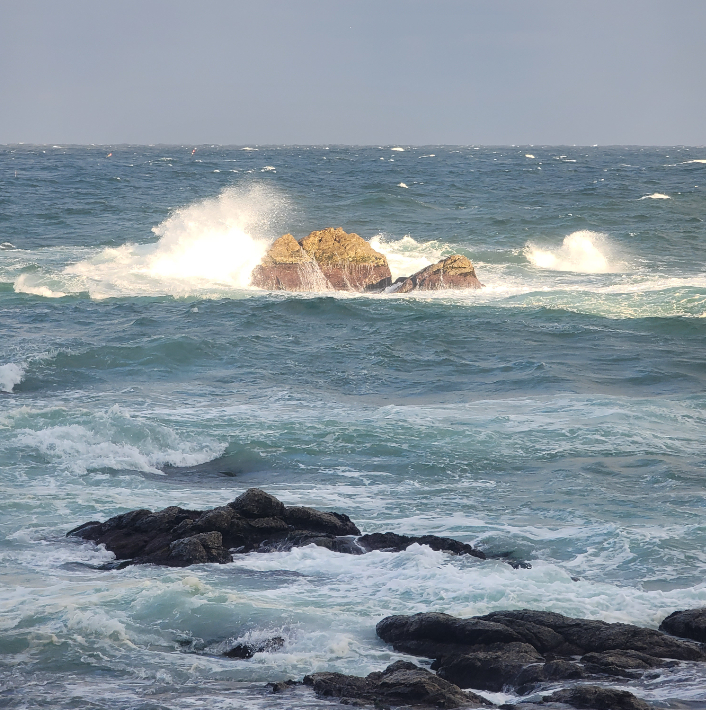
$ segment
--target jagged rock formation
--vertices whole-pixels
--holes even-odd
[[[231,562],[233,553],[268,552],[313,544],[341,553],[362,554],[375,550],[400,551],[415,543],[429,546],[433,549],[485,559],[485,554],[460,541],[429,535],[418,537],[404,536],[389,532],[362,536],[360,531],[347,515],[299,506],[288,507],[276,498],[257,488],[251,488],[227,505],[205,511],[184,509],[173,506],[154,513],[146,509],[131,511],[103,522],[91,521],[71,530],[67,535],[93,541],[104,546],[126,564],[158,564],[179,567],[208,562],[221,563]]]
[[[432,667],[443,678],[463,688],[499,691],[510,685],[522,692],[530,692],[535,685],[546,681],[605,676],[636,677],[647,669],[671,665],[677,660],[700,661],[705,659],[704,649],[696,644],[671,637],[659,631],[623,624],[572,618],[550,612],[522,610],[494,612],[484,616],[460,619],[441,613],[422,613],[409,616],[390,616],[379,622],[376,629],[378,635],[398,651],[435,659]]]
[[[373,249],[368,242],[355,233],[348,234],[341,228],[330,228],[313,232],[299,242],[289,233],[276,240],[258,266],[252,271],[252,285],[270,290],[311,291],[341,290],[358,292],[382,290],[391,284],[391,274],[386,257]]]
[[[476,276],[473,264],[468,258],[462,255],[452,255],[440,261],[421,270],[408,278],[398,279],[395,283],[399,282],[399,286],[395,292],[399,294],[408,293],[412,291],[423,291],[449,289],[480,289],[482,285]]]
[[[398,661],[388,666],[384,671],[371,673],[365,677],[350,676],[338,673],[321,672],[305,676],[302,683],[312,686],[315,692],[322,697],[332,697],[341,698],[341,703],[349,705],[368,703],[380,707],[391,704],[399,706],[404,705],[423,708],[491,707],[492,703],[477,695],[463,691],[456,686],[438,677],[425,669],[405,661]]]

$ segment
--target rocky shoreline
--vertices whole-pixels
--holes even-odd
[[[341,227],[314,231],[298,242],[290,233],[275,240],[262,260],[252,271],[251,285],[268,290],[304,292],[334,291],[403,293],[449,289],[477,289],[482,287],[471,261],[463,255],[452,255],[408,277],[402,277],[393,282],[386,256],[374,250],[366,240],[354,233],[347,234]]]
[[[677,611],[665,618],[657,630],[624,624],[574,618],[551,612],[531,610],[508,610],[462,619],[438,612],[388,616],[376,625],[377,636],[396,651],[430,662],[431,670],[404,660],[363,677],[324,672],[306,675],[303,680],[269,684],[274,692],[285,692],[297,686],[307,685],[323,698],[339,698],[342,704],[367,707],[474,708],[494,705],[476,692],[511,692],[525,697],[525,706],[539,704],[553,708],[592,708],[598,710],[645,710],[651,706],[617,685],[685,664],[705,663],[705,608]],[[183,567],[200,563],[229,563],[235,554],[276,552],[312,544],[340,553],[362,555],[376,550],[397,553],[416,543],[436,550],[486,560],[485,553],[461,541],[432,535],[406,536],[391,532],[363,534],[347,515],[299,506],[288,506],[259,488],[251,488],[227,505],[204,511],[170,507],[154,512],[141,508],[103,521],[90,521],[71,530],[66,535],[102,544],[117,557],[110,569],[139,563]],[[276,637],[252,645],[240,643],[222,654],[227,657],[243,659],[280,650],[285,639]],[[516,568],[530,565],[504,560]]]

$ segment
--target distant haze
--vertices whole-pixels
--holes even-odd
[[[264,0],[246,2],[234,0],[123,0],[114,3],[91,0],[0,0],[0,143],[375,144],[705,144],[705,3],[701,0],[357,0]]]

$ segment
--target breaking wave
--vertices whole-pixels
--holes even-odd
[[[442,259],[447,254],[454,253],[449,246],[437,241],[418,242],[408,235],[398,240],[388,241],[384,235],[378,234],[369,240],[369,244],[378,252],[386,257],[392,274],[392,278],[407,277],[428,266]]]
[[[0,391],[2,392],[11,393],[15,385],[19,384],[22,380],[24,376],[24,368],[21,366],[14,363],[8,363],[8,364],[0,366]]]
[[[179,209],[152,230],[160,238],[156,243],[142,244],[128,243],[116,248],[108,248],[90,258],[65,267],[62,272],[49,277],[43,273],[22,274],[15,280],[14,291],[50,297],[59,297],[72,293],[88,292],[93,299],[127,295],[171,295],[176,297],[224,292],[248,287],[252,269],[258,264],[274,237],[273,226],[285,213],[286,200],[272,189],[258,185],[247,189],[227,188],[216,198],[206,199]]]
[[[524,254],[530,264],[539,268],[549,270],[596,274],[617,272],[622,270],[623,264],[613,259],[612,249],[605,234],[588,230],[580,230],[565,237],[561,246],[556,249],[546,249],[529,242],[525,247]]]

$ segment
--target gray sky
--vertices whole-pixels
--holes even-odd
[[[699,0],[175,0],[0,0],[0,142],[68,143],[375,144],[705,144],[705,2]]]

